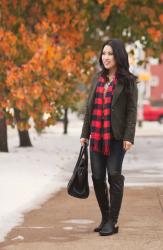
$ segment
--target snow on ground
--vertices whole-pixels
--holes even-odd
[[[30,135],[33,146],[32,148],[19,148],[19,146],[17,131],[9,128],[8,132],[9,142],[9,153],[0,153],[0,194],[1,198],[0,215],[0,241],[2,241],[7,233],[15,226],[22,222],[24,213],[40,206],[53,194],[62,187],[66,186],[71,175],[79,153],[80,147],[79,140],[83,121],[77,119],[75,114],[70,115],[69,131],[68,135],[63,135],[63,125],[60,123],[53,127],[47,128],[45,132],[40,136],[32,129],[30,131]],[[135,146],[131,151],[127,153],[124,162],[124,173],[126,176],[126,185],[155,185],[163,183],[163,172],[162,168],[163,162],[163,155],[161,154],[163,146],[162,138],[159,136],[163,134],[163,125],[156,123],[145,123],[142,129],[137,128],[137,137],[135,142]],[[89,168],[90,176],[89,174],[90,185],[92,185],[91,178],[90,165]],[[141,136],[145,136],[143,140]],[[150,134],[154,137],[149,137]]]
[[[75,135],[75,131],[67,136],[62,133],[63,131],[62,124],[58,124],[56,127],[48,128],[40,137],[34,130],[29,132],[34,147],[30,148],[19,148],[18,145],[19,145],[17,131],[10,128],[8,132],[9,144],[9,153],[0,153],[0,195],[1,199],[0,212],[0,241],[2,241],[7,232],[15,225],[22,222],[23,214],[31,209],[36,208],[49,198],[50,195],[58,190],[66,184],[64,180],[63,168],[67,168],[68,165],[72,160],[74,156],[70,153],[76,151],[75,160],[77,156],[80,146],[79,139],[76,140],[76,144],[72,144],[76,138]]]

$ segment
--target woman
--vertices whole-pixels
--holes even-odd
[[[89,95],[87,102],[85,116],[80,141],[82,145],[90,141],[90,158],[93,184],[95,193],[100,209],[102,216],[101,224],[93,230],[102,236],[111,235],[118,232],[118,219],[122,201],[124,185],[124,177],[122,174],[122,164],[126,151],[130,149],[134,143],[137,112],[137,79],[129,70],[128,54],[122,41],[118,39],[110,39],[103,44],[99,60],[100,65],[102,70],[95,75],[92,82]],[[106,173],[108,174],[109,194],[108,193],[106,178]]]

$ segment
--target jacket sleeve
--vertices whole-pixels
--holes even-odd
[[[80,138],[84,138],[89,139],[90,133],[90,129],[89,114],[88,105],[88,101],[87,101],[85,114],[84,118],[83,127],[82,125],[82,130]]]
[[[94,84],[95,84],[95,80],[98,75],[97,73],[92,79],[91,81],[91,85],[89,91],[88,97],[86,102],[85,109],[84,121],[83,123],[82,130],[80,138],[84,138],[89,139],[90,133],[90,121],[89,106],[89,100],[92,93],[92,89]]]
[[[134,144],[135,131],[137,118],[137,110],[138,92],[137,84],[136,81],[133,85],[132,93],[128,94],[127,105],[127,111],[126,126],[124,136],[124,140],[127,141],[132,142],[130,143]]]

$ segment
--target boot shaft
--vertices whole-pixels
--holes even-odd
[[[121,207],[123,197],[124,187],[124,179],[125,179],[123,175],[111,175],[113,176],[109,176],[108,180],[110,185],[109,194],[110,192],[110,211],[112,219],[115,224],[117,223]]]
[[[97,201],[101,211],[102,215],[102,217],[106,217],[107,214],[108,216],[109,210],[109,205],[108,188],[106,182],[106,180],[96,179],[93,178],[93,176],[92,176],[93,184],[96,197]]]

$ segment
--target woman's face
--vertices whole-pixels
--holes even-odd
[[[104,49],[103,47],[102,57],[102,61],[105,68],[108,69],[116,68],[116,63],[112,48],[110,45],[105,45]]]

